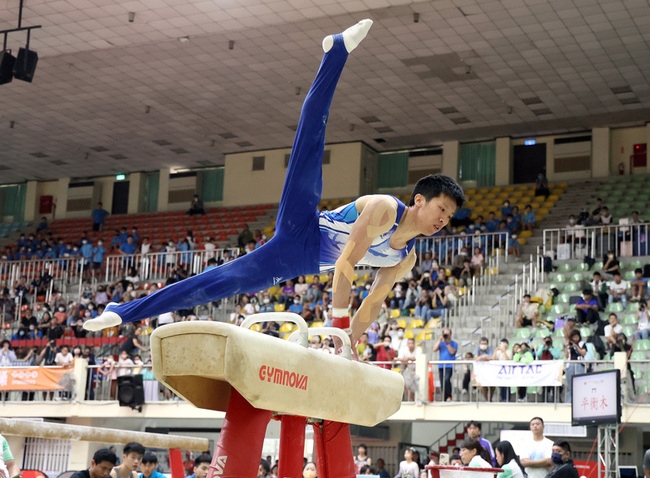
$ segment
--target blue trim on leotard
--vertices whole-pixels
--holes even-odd
[[[318,273],[320,240],[318,204],[320,200],[322,188],[322,159],[325,141],[325,129],[335,88],[348,56],[341,34],[334,35],[334,45],[324,56],[317,74],[303,105],[285,181],[277,219],[275,236],[261,247],[233,261],[166,287],[146,297],[122,304],[112,305],[106,309],[119,315],[123,322],[131,322],[155,316],[166,312],[184,309],[243,293],[254,292],[266,289],[280,282],[300,275]]]

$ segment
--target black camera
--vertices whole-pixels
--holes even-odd
[[[447,340],[449,337],[449,335],[447,334],[443,334],[443,339]]]
[[[545,345],[550,347],[552,345],[552,341],[550,340],[545,340],[544,343]]]

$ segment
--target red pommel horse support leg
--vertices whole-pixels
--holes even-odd
[[[403,377],[397,373],[351,360],[350,338],[338,328],[309,328],[300,315],[285,312],[250,315],[239,327],[227,323],[197,321],[172,324],[156,329],[150,338],[154,372],[156,379],[199,408],[227,412],[207,478],[257,478],[267,425],[275,412],[281,417],[279,478],[301,478],[307,416],[314,427],[315,459],[319,478],[351,478],[355,476],[353,453],[348,423],[371,427],[385,420],[399,410],[404,386]],[[287,341],[249,330],[255,322],[295,322],[298,328]],[[338,335],[343,342],[342,355],[329,355],[308,347],[308,337],[316,335]],[[365,383],[362,397],[354,384]]]

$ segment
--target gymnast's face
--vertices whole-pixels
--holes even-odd
[[[417,194],[414,201],[417,212],[417,227],[422,234],[428,236],[435,234],[445,227],[456,212],[456,202],[450,197],[444,194],[438,196],[433,198],[427,202],[424,196]]]

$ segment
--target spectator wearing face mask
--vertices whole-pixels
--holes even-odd
[[[492,356],[492,360],[507,361],[512,360],[512,352],[509,348],[509,342],[507,338],[502,338],[498,347],[494,351]],[[499,387],[501,402],[508,402],[510,399],[510,387]]]
[[[392,339],[391,346],[398,355],[400,351],[403,347],[406,347],[407,341],[404,337],[405,336],[404,327],[397,327],[396,331],[394,335],[392,335]]]
[[[553,444],[551,460],[555,466],[546,476],[546,478],[579,478],[579,474],[575,466],[571,456],[571,448],[569,443],[565,440],[557,440]]]

